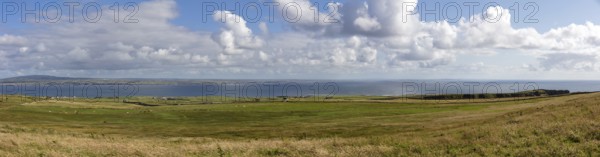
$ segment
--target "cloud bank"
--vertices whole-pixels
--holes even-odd
[[[418,0],[386,0],[354,1],[327,4],[336,9],[308,12],[295,22],[285,23],[289,30],[274,33],[264,21],[257,24],[258,30],[253,32],[245,18],[230,11],[216,10],[211,19],[221,27],[215,32],[194,31],[171,23],[179,14],[175,0],[156,0],[140,3],[140,11],[137,16],[141,22],[132,24],[114,23],[109,17],[96,23],[81,22],[58,24],[45,24],[27,33],[17,34],[7,33],[0,35],[0,54],[1,70],[12,72],[16,74],[40,72],[56,72],[60,74],[79,75],[100,75],[108,73],[131,76],[173,76],[200,77],[209,75],[224,76],[252,75],[269,77],[280,75],[291,78],[296,76],[323,77],[368,74],[398,76],[393,74],[405,72],[426,71],[434,73],[442,71],[471,72],[502,70],[513,72],[550,71],[576,71],[595,72],[600,71],[599,58],[600,26],[592,23],[574,24],[541,32],[533,28],[515,28],[511,23],[510,11],[500,6],[491,7],[481,13],[454,23],[446,21],[420,21],[420,15],[411,13],[415,9],[405,4],[417,4]],[[484,62],[470,63],[457,62],[464,56],[493,55],[507,50],[515,51],[533,57],[535,62],[519,64],[514,67],[488,66]],[[304,8],[310,8],[311,2],[307,0],[274,0],[282,4],[295,3]],[[297,13],[289,10],[284,14],[292,16]],[[339,21],[326,21],[333,16]],[[280,12],[286,5],[278,5]],[[316,15],[321,21],[313,21]]]

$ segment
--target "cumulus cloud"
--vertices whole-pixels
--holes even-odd
[[[370,32],[375,31],[381,29],[381,25],[376,17],[374,17],[370,16],[368,10],[369,8],[367,3],[365,2],[363,7],[358,9],[356,13],[358,17],[353,21],[354,26],[355,26],[362,31],[366,32]]]
[[[259,28],[261,31],[263,35],[264,36],[268,36],[270,31],[269,30],[269,29],[266,23],[264,22],[260,22],[259,24]]]
[[[377,20],[376,18],[368,17],[359,17],[354,21],[354,25],[358,27],[361,31],[368,32],[375,31],[381,29],[381,25],[380,24]]]
[[[335,3],[339,10],[335,13],[340,19],[339,23],[325,23],[312,21],[314,16],[323,17],[328,16],[323,12],[319,12],[317,16],[311,13],[296,22],[287,23],[298,33],[279,34],[267,41],[263,50],[274,52],[285,50],[285,53],[273,53],[269,58],[274,62],[283,63],[287,66],[321,67],[330,65],[338,68],[360,66],[364,68],[385,69],[435,68],[451,64],[456,61],[456,54],[478,55],[483,54],[494,56],[497,49],[533,50],[551,53],[558,50],[569,50],[577,52],[594,47],[600,40],[597,26],[591,23],[583,25],[574,25],[553,29],[544,33],[539,33],[535,28],[514,28],[511,22],[512,18],[509,10],[499,6],[493,6],[481,13],[461,20],[454,25],[446,21],[426,22],[420,21],[420,15],[413,13],[415,7],[410,4],[417,4],[417,0],[374,0],[372,1],[351,1],[343,4]],[[288,0],[278,0],[281,4],[294,3],[304,8],[309,8],[309,1],[305,0],[294,1]],[[547,67],[549,62],[559,62],[546,55],[546,59],[539,59],[541,67]],[[583,65],[563,64],[563,67],[580,67]],[[263,62],[266,57],[261,51],[258,56]],[[533,64],[527,64],[529,69],[536,69]],[[296,35],[282,40],[282,36]],[[292,16],[292,11],[285,13]],[[569,55],[574,53],[565,53]]]
[[[516,29],[512,27],[510,11],[499,6],[497,6],[488,8],[485,12],[480,15],[475,15],[468,20],[462,19],[457,26],[458,37],[461,39],[456,46],[463,48],[511,48],[515,49],[528,48],[536,48],[544,46],[544,40],[540,34],[533,28],[528,28]]]
[[[381,0],[359,1],[349,1],[345,3],[315,3],[321,6],[327,6],[328,10],[318,12],[317,14],[313,11],[306,8],[312,8],[309,0],[276,0],[280,5],[279,9],[284,11],[282,13],[290,17],[296,17],[300,13],[295,9],[288,9],[293,7],[288,6],[297,6],[304,9],[300,18],[296,21],[288,21],[290,25],[297,30],[304,31],[311,34],[332,36],[349,35],[380,36],[412,35],[412,33],[417,32],[420,27],[419,16],[414,14],[417,4],[417,0]]]
[[[400,70],[433,71],[445,68],[476,71],[493,65],[483,62],[455,64],[458,55],[482,55],[493,56],[507,49],[528,53],[537,58],[537,63],[522,63],[517,68],[532,70],[600,71],[596,63],[599,59],[600,26],[589,22],[581,25],[575,24],[540,32],[533,28],[515,28],[511,22],[512,18],[508,9],[499,6],[491,7],[479,14],[451,23],[444,21],[428,22],[420,21],[420,15],[413,12],[418,0],[375,0],[320,4],[330,6],[317,12],[308,9],[312,5],[310,0],[274,0],[280,3],[278,10],[289,17],[298,17],[297,21],[284,23],[291,28],[280,31],[269,31],[271,25],[265,22],[249,23],[241,16],[229,11],[215,11],[212,19],[220,25],[217,32],[191,31],[184,27],[174,25],[169,22],[179,16],[175,0],[155,0],[140,3],[139,23],[128,24],[116,23],[110,18],[103,19],[96,23],[49,24],[42,30],[33,30],[27,33],[17,35],[5,34],[0,37],[0,69],[19,71],[31,69],[44,70],[103,70],[147,72],[151,71],[161,74],[167,69],[181,69],[182,73],[196,74],[203,73],[260,73],[300,75],[306,73],[340,74],[365,71],[384,73],[396,72]],[[295,9],[303,9],[301,17]],[[330,18],[340,20],[332,22]]]
[[[597,54],[591,54],[569,53],[549,53],[551,54],[546,54],[539,58],[541,66],[546,70],[566,70],[587,71],[597,71],[600,66],[598,64],[599,58]]]
[[[253,34],[252,30],[246,26],[246,21],[241,17],[229,11],[216,11],[213,17],[215,21],[221,21],[224,25],[220,32],[213,34],[213,40],[219,44],[223,49],[223,53],[227,55],[243,53],[243,50],[250,49],[255,49],[260,48],[263,44],[263,40]]]
[[[19,50],[20,53],[25,53],[29,51],[29,48],[27,47],[23,47],[19,48]]]
[[[169,66],[173,67],[182,66],[204,65],[210,62],[207,57],[218,50],[218,46],[211,41],[209,33],[201,33],[189,31],[184,28],[172,25],[169,21],[177,17],[176,2],[169,0],[157,0],[139,3],[140,10],[136,16],[138,23],[115,23],[111,17],[105,16],[96,23],[88,23],[84,21],[77,21],[73,23],[56,23],[44,24],[44,30],[33,30],[20,36],[6,35],[0,37],[0,46],[10,55],[12,63],[8,68],[14,70],[21,70],[35,68],[42,70],[125,70],[133,69],[156,68],[163,66]],[[12,52],[27,52],[27,55],[19,55]],[[18,47],[8,47],[7,44],[22,45]],[[107,14],[111,14],[109,9],[104,9]],[[44,65],[42,66],[30,66],[32,65]]]
[[[582,49],[594,47],[600,43],[600,26],[594,24],[590,22],[585,23],[587,24],[581,25],[572,24],[565,27],[555,28],[543,34],[543,37],[548,40],[548,45],[550,49],[557,50]]]
[[[367,36],[386,36],[407,35],[411,35],[415,32],[417,32],[420,27],[419,15],[413,15],[417,2],[416,0],[374,0],[363,2],[357,1],[349,2],[349,4],[341,8],[344,22],[343,32],[352,34],[357,33]]]
[[[365,63],[374,63],[376,61],[377,57],[378,50],[370,47],[365,47],[361,49],[360,48],[360,53],[361,52],[358,57],[358,61]]]
[[[17,36],[5,34],[1,36],[0,37],[0,45],[10,45],[15,44],[22,45],[26,43],[27,41],[25,37],[19,36]]]
[[[278,10],[280,10],[282,14],[283,20],[284,20],[292,25],[294,29],[299,30],[319,33],[323,33],[329,31],[330,27],[339,22],[340,15],[338,12],[338,8],[340,8],[341,3],[332,3],[334,2],[326,3],[316,3],[318,8],[325,7],[329,9],[325,11],[319,11],[317,12],[313,11],[314,7],[310,0],[274,0],[278,5]]]

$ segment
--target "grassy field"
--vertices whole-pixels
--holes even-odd
[[[290,99],[287,103],[276,100],[261,100],[257,102],[211,98],[211,104],[198,98],[186,98],[170,101],[161,101],[146,97],[129,98],[126,102],[141,102],[158,106],[150,107],[109,99],[33,100],[33,98],[17,96],[6,96],[0,104],[0,154],[8,156],[416,156],[562,156],[600,156],[600,93],[591,93],[551,97],[451,100],[423,100],[388,97],[340,97],[316,102],[309,98]]]

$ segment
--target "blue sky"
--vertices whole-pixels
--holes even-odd
[[[434,5],[438,2],[442,6],[451,3],[456,3],[461,4],[462,15],[465,19],[468,14],[467,7],[463,5],[464,3],[475,2],[482,4],[476,7],[475,13],[481,13],[485,4],[497,3],[506,8],[513,6],[517,3],[521,5],[521,18],[524,18],[525,14],[529,14],[533,10],[524,10],[524,5],[531,2],[539,5],[539,10],[534,17],[540,21],[537,23],[513,23],[516,28],[533,27],[540,31],[546,31],[550,29],[571,24],[583,24],[588,21],[596,23],[600,23],[600,16],[592,16],[600,13],[600,1],[596,0],[581,0],[569,2],[550,2],[539,0],[510,0],[508,1],[504,0],[500,1],[488,0],[475,1],[471,0],[422,0],[418,3],[424,3],[428,5]],[[192,30],[201,31],[215,31],[219,29],[218,22],[211,20],[203,21],[201,15],[207,11],[202,10],[203,3],[212,2],[220,4],[225,3],[228,10],[235,10],[235,1],[211,0],[202,0],[194,1],[178,0],[177,5],[179,16],[171,21],[173,24],[183,26]],[[1,23],[2,29],[18,29],[31,28],[27,25],[20,22],[21,18],[18,16],[9,16],[8,23]],[[276,14],[276,23],[269,23],[275,31],[279,31],[285,28],[286,23],[280,18],[281,14]],[[140,3],[144,0],[130,0],[124,1],[107,0],[96,2],[102,5],[110,5],[116,2],[120,2],[122,4],[126,2],[133,2]],[[47,1],[2,0],[3,3],[7,2],[26,3],[30,5],[37,2],[43,5]],[[265,21],[268,13],[266,6],[261,7]],[[247,26],[258,31],[258,23],[251,23]],[[313,3],[318,3],[323,5],[329,1],[310,0]],[[257,1],[247,1],[239,4],[245,5],[251,2],[264,3]],[[59,0],[61,1],[52,1],[60,4],[71,1]],[[80,1],[82,5],[88,2],[95,2],[92,0]],[[256,15],[251,10],[251,15]],[[344,0],[334,2],[346,2]],[[240,13],[239,8],[236,13]],[[431,21],[431,16],[427,19]]]
[[[443,79],[447,78],[466,79],[525,79],[536,77],[543,79],[596,79],[600,70],[600,49],[595,47],[600,43],[600,9],[600,0],[584,0],[569,2],[553,2],[537,0],[519,1],[419,0],[318,1],[300,0],[261,0],[239,2],[242,7],[252,4],[259,4],[262,17],[256,21],[251,21],[251,17],[260,14],[252,10],[244,12],[235,8],[235,1],[212,0],[208,1],[139,0],[121,1],[34,1],[4,0],[0,11],[5,14],[10,11],[5,5],[17,4],[20,10],[24,4],[30,7],[37,2],[43,7],[51,3],[77,2],[82,5],[75,8],[75,23],[68,22],[66,6],[62,6],[62,19],[53,23],[43,20],[36,24],[29,16],[27,22],[22,24],[20,15],[7,15],[6,22],[0,24],[0,77],[40,74],[67,76],[175,78],[240,78],[361,79]],[[467,3],[479,2],[474,8],[474,21],[454,21],[446,19],[436,20],[430,15],[425,16],[421,10],[415,15],[403,16],[401,5],[415,3],[443,12],[444,6],[458,4],[463,19],[470,19]],[[140,8],[133,18],[140,21],[136,23],[114,23],[112,5],[119,3],[119,20],[123,20],[130,10],[124,10],[123,5],[130,2]],[[82,6],[98,3],[103,9],[103,16],[93,24],[82,19]],[[283,5],[292,3],[299,4],[303,16],[295,23],[285,21],[282,16],[295,14],[284,10]],[[481,15],[496,15],[493,9],[502,11],[502,17],[492,23]],[[204,10],[207,4],[225,4],[227,8],[216,8],[217,12]],[[265,3],[278,3],[271,15]],[[319,12],[314,13],[308,4],[319,4]],[[332,14],[338,23],[322,22]],[[528,15],[539,22],[530,23],[522,22]],[[500,4],[490,9],[483,7],[487,4]],[[326,4],[331,4],[335,11],[325,9]],[[268,15],[274,16],[274,22],[268,21]],[[314,22],[314,16],[320,17],[321,22]],[[450,8],[448,16],[456,15]],[[433,8],[437,2],[441,8]],[[233,19],[240,18],[241,22]]]
[[[524,10],[522,7],[529,2],[539,5],[539,10],[534,17],[539,19],[539,23],[513,23],[516,28],[529,27],[533,27],[541,31],[546,31],[552,28],[569,25],[573,23],[578,24],[583,24],[588,21],[596,23],[600,23],[600,16],[592,16],[600,13],[600,1],[594,0],[581,0],[570,2],[551,2],[540,0],[510,0],[508,1],[504,0],[500,1],[488,0],[475,1],[471,0],[423,0],[418,2],[433,5],[438,2],[442,6],[452,2],[460,4],[471,2],[479,2],[482,6],[477,6],[474,13],[481,13],[483,10],[483,5],[490,3],[496,3],[506,8],[513,6],[517,3],[521,6],[521,19],[534,10]],[[234,10],[235,1],[229,1],[213,0],[211,1],[178,1],[178,5],[180,13],[179,17],[173,20],[173,24],[181,25],[194,30],[209,31],[213,31],[218,30],[218,23],[211,21],[203,22],[201,17],[198,16],[205,12],[202,11],[202,3],[208,2],[225,3],[229,10]],[[281,23],[280,14],[276,15],[278,23],[268,23],[274,25],[273,29],[285,27],[285,22]],[[467,17],[468,13],[467,6],[461,6],[463,17]],[[263,7],[263,15],[267,18],[267,7]],[[248,25],[252,28],[257,30],[257,23]],[[323,4],[328,1],[320,1],[312,0],[313,3],[317,2]],[[243,5],[248,3],[240,3]],[[345,2],[343,1],[335,1],[338,2]]]

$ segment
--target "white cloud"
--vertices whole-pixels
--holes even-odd
[[[514,29],[511,24],[511,18],[510,11],[499,6],[488,8],[484,15],[475,15],[469,20],[462,19],[458,25],[458,37],[461,41],[455,40],[458,44],[458,47],[465,48],[511,48],[515,49],[540,47],[544,45],[542,36],[533,28]]]
[[[343,26],[341,31],[347,34],[358,34],[368,36],[388,36],[411,35],[419,30],[421,26],[418,15],[411,15],[415,8],[417,3],[417,0],[373,0],[364,2],[358,1],[351,1],[344,5],[340,9],[343,15],[341,18]]]
[[[573,71],[571,70],[580,71],[596,71],[600,70],[600,65],[596,64],[600,61],[598,55],[599,54],[592,54],[570,53],[549,53],[551,54],[546,54],[539,58],[541,66],[546,70],[566,70]]]
[[[17,36],[5,34],[1,36],[0,37],[0,45],[10,45],[14,44],[21,45],[25,44],[27,41],[25,37],[19,36]]]
[[[360,50],[361,54],[359,54],[358,61],[366,63],[372,63],[376,62],[378,50],[370,47],[365,47]]]
[[[381,27],[377,19],[368,17],[359,17],[354,21],[354,25],[358,27],[361,30],[367,32],[375,31],[380,29]]]
[[[23,47],[19,48],[19,50],[20,53],[25,53],[29,51],[29,48],[27,47]]]
[[[595,24],[588,22],[584,25],[580,25],[572,24],[565,27],[555,28],[543,34],[543,37],[548,40],[549,40],[547,45],[550,46],[550,49],[557,50],[581,49],[584,48],[597,47],[598,44],[600,44],[600,26]]]
[[[45,45],[46,44],[41,43],[37,45],[36,48],[37,51],[42,52],[46,51],[47,49]]]
[[[259,57],[261,60],[267,62],[265,61],[270,61],[270,56],[266,53],[262,51],[259,51]]]
[[[261,31],[263,35],[264,36],[268,36],[269,34],[269,29],[266,23],[264,22],[260,22],[259,24],[259,28]]]
[[[219,44],[223,49],[223,53],[227,55],[243,53],[244,50],[249,49],[255,49],[260,48],[263,44],[263,40],[258,37],[253,35],[252,30],[246,26],[246,21],[240,16],[236,15],[229,11],[216,11],[213,17],[215,21],[220,21],[224,23],[224,26],[220,32],[213,34],[213,40]]]
[[[322,10],[316,13],[309,9],[312,4],[307,0],[277,0],[281,11],[285,5],[293,2],[305,10],[297,23],[287,23],[292,29],[270,30],[271,25],[261,22],[256,25],[249,23],[240,16],[228,11],[216,11],[212,18],[221,25],[217,32],[192,31],[169,23],[178,16],[175,0],[154,0],[140,3],[139,23],[130,24],[114,23],[111,18],[103,19],[97,23],[49,24],[42,30],[33,30],[27,33],[16,35],[3,34],[0,38],[0,69],[19,71],[34,69],[46,71],[53,70],[90,70],[125,71],[137,74],[143,74],[152,71],[157,74],[167,74],[160,70],[193,74],[208,73],[233,73],[237,74],[258,73],[298,75],[309,74],[340,74],[368,72],[386,74],[410,70],[422,72],[452,70],[461,71],[483,71],[488,67],[503,68],[483,61],[458,62],[457,55],[475,55],[493,58],[499,54],[498,50],[512,50],[530,54],[532,62],[519,62],[515,68],[527,71],[600,71],[598,63],[600,54],[600,26],[590,23],[580,25],[574,24],[540,33],[535,28],[516,28],[512,26],[510,10],[500,7],[492,7],[484,12],[454,24],[445,21],[431,22],[420,21],[419,15],[408,15],[413,9],[405,4],[416,4],[417,0],[386,0],[348,1],[344,3],[328,3],[339,10]],[[330,11],[334,11],[334,17],[339,19],[339,23],[324,22],[329,16]],[[296,12],[292,8],[285,13],[293,18]],[[260,36],[252,31],[255,25],[258,29]],[[498,20],[485,19],[500,16]],[[314,17],[319,17],[319,21],[314,22]]]
[[[19,36],[9,35],[0,36],[0,48],[8,54],[3,56],[9,63],[4,68],[12,70],[38,69],[43,71],[58,70],[125,70],[154,68],[159,69],[163,68],[172,69],[176,67],[183,68],[189,68],[201,66],[210,67],[212,63],[210,55],[215,57],[220,48],[211,40],[210,33],[190,31],[182,27],[170,24],[170,20],[174,19],[177,15],[176,2],[171,0],[156,0],[138,3],[140,8],[136,16],[138,23],[115,23],[112,16],[104,16],[98,23],[87,23],[83,21],[77,21],[73,23],[59,23],[41,24],[43,29],[33,29]],[[112,14],[112,10],[104,9],[106,15]],[[27,55],[15,53],[17,52],[27,52]],[[32,66],[41,64],[44,66]]]
[[[278,3],[278,10],[280,11],[284,21],[286,21],[292,25],[296,30],[301,30],[305,31],[321,33],[326,31],[327,27],[332,25],[337,22],[335,19],[339,19],[340,15],[337,11],[337,9],[328,10],[325,12],[320,11],[316,12],[312,9],[315,9],[313,3],[308,0],[275,0],[276,3]],[[339,3],[331,3],[325,2],[323,3],[317,2],[317,7],[322,7],[329,6],[326,8],[339,8],[341,4]]]
[[[66,58],[76,61],[87,61],[91,59],[89,54],[88,51],[88,50],[77,47],[77,48],[74,49],[68,52],[65,57]]]
[[[365,1],[363,8],[359,8],[357,11],[357,15],[360,17],[358,17],[354,20],[353,24],[361,30],[365,32],[369,32],[376,31],[380,29],[381,29],[381,25],[378,21],[376,17],[371,17],[368,12],[368,5]]]

